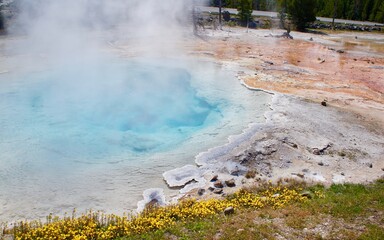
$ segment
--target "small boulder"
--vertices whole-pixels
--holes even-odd
[[[235,187],[236,185],[235,180],[233,179],[229,179],[231,180],[226,180],[225,183],[228,187]]]
[[[218,179],[218,175],[216,175],[212,177],[210,181],[213,182],[217,181]]]
[[[290,174],[295,175],[301,178],[304,178],[305,176],[305,174],[301,173],[292,173]]]
[[[250,170],[246,172],[245,177],[245,178],[250,179],[251,178],[255,178],[256,174],[257,174],[256,170]]]
[[[198,195],[201,196],[205,193],[206,190],[204,189],[199,189],[198,191]]]
[[[327,106],[327,101],[325,100],[324,99],[321,103],[322,106]]]
[[[321,150],[317,148],[313,148],[312,151],[313,154],[316,155],[321,155]]]
[[[229,22],[231,19],[230,12],[228,11],[224,11],[222,14],[224,21]]]
[[[222,194],[223,193],[223,189],[221,188],[217,188],[213,190],[213,193],[216,194]]]
[[[305,174],[298,173],[297,176],[301,178],[304,178]]]
[[[229,215],[234,214],[234,208],[232,207],[227,207],[224,211],[225,216],[226,215]]]
[[[313,193],[309,191],[305,191],[300,194],[302,195],[300,196],[305,197],[309,199],[312,199],[313,197]]]
[[[218,180],[214,182],[214,187],[219,188],[223,188],[224,187],[223,183],[219,180]]]

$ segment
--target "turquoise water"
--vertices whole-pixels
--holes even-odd
[[[0,138],[13,142],[21,141],[25,144],[31,141],[38,145],[36,151],[44,158],[66,158],[74,160],[104,159],[106,161],[112,156],[126,154],[134,154],[162,151],[188,138],[192,131],[214,123],[207,120],[208,116],[212,119],[219,114],[219,109],[213,104],[208,102],[203,98],[198,97],[195,89],[191,87],[191,76],[186,70],[177,68],[152,66],[131,63],[121,64],[102,65],[102,71],[98,65],[81,66],[70,66],[65,69],[57,69],[42,73],[38,73],[23,77],[22,81],[9,89],[3,89],[1,95],[2,115],[6,116],[1,127]],[[24,156],[29,159],[37,156]]]
[[[141,200],[141,194],[146,188],[162,187],[168,195],[177,194],[175,190],[168,189],[162,178],[162,173],[171,169],[194,163],[194,157],[201,152],[226,143],[229,136],[241,133],[249,124],[264,121],[263,113],[268,109],[269,96],[261,92],[249,91],[238,82],[232,71],[208,62],[152,61],[151,62],[120,60],[82,64],[68,64],[36,71],[12,72],[0,75],[0,213],[0,220],[11,220],[43,218],[50,213],[61,215],[76,208],[81,212],[89,209],[120,213],[135,209],[137,201]]]

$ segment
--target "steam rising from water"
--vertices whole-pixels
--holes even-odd
[[[19,0],[19,6],[21,13],[16,24],[10,29],[26,32],[28,37],[23,49],[19,45],[19,50],[38,53],[55,61],[74,60],[71,58],[99,57],[95,52],[101,44],[106,44],[93,37],[100,30],[106,30],[102,39],[106,41],[114,41],[118,38],[128,40],[132,43],[140,43],[140,46],[145,48],[146,54],[166,54],[179,52],[174,43],[182,39],[186,27],[191,21],[191,9],[193,1],[185,0],[111,0],[37,0],[33,1],[27,0]]]
[[[32,78],[27,70],[24,77],[37,84],[30,87],[36,89],[33,93],[29,93],[33,111],[48,115],[58,122],[64,122],[74,118],[81,123],[107,127],[118,131],[139,133],[167,132],[166,128],[190,127],[202,126],[210,111],[212,106],[203,100],[196,97],[190,86],[188,72],[179,69],[166,67],[143,67],[147,63],[122,65],[123,60],[111,52],[118,44],[125,46],[123,50],[119,50],[119,55],[134,51],[141,59],[157,58],[162,57],[161,61],[163,65],[170,57],[183,55],[182,50],[174,43],[180,43],[187,29],[191,30],[191,1],[183,0],[166,0],[160,2],[156,0],[65,0],[39,0],[35,1],[19,0],[19,6],[21,13],[13,30],[24,32],[27,37],[17,45],[16,51],[27,56],[21,61],[22,68],[34,71],[41,69],[45,72]],[[131,140],[128,145],[137,150],[154,148],[160,140],[146,137],[146,142],[155,142],[144,146],[136,146],[139,141]],[[128,139],[137,139],[135,135]]]
[[[150,66],[148,62],[142,63],[115,63],[96,65],[91,64],[47,71],[43,73],[26,75],[20,86],[12,90],[12,98],[8,94],[2,102],[15,108],[3,111],[18,129],[22,129],[24,137],[32,139],[40,139],[39,147],[48,148],[57,153],[67,153],[75,152],[85,158],[98,157],[112,155],[118,152],[148,152],[174,144],[184,139],[189,135],[187,129],[198,129],[205,126],[207,118],[213,114],[214,106],[196,95],[196,91],[191,86],[191,76],[186,70],[169,67]],[[10,133],[5,129],[3,133],[7,139],[19,139],[23,136]],[[92,141],[95,147],[90,147]],[[105,151],[100,154],[101,148]]]
[[[0,203],[1,221],[29,218],[42,218],[51,212],[60,215],[76,208],[82,211],[89,209],[120,212],[132,210],[140,199],[143,189],[159,186],[169,192],[162,180],[162,173],[191,162],[198,153],[226,142],[229,135],[237,134],[257,119],[263,119],[262,115],[268,96],[249,91],[240,86],[232,74],[219,70],[212,64],[180,61],[183,52],[181,46],[185,35],[191,32],[189,9],[192,1],[186,0],[35,0],[20,0],[22,12],[12,31],[25,34],[12,40],[6,56],[1,56],[0,67],[6,66],[9,72],[0,75]],[[263,100],[254,101],[256,96]],[[125,56],[139,57],[134,59]]]

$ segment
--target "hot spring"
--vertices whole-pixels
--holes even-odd
[[[199,153],[226,143],[229,136],[241,133],[251,123],[263,121],[263,114],[268,106],[269,96],[261,92],[250,91],[241,85],[230,70],[206,61],[181,63],[176,60],[148,60],[117,59],[83,65],[72,64],[21,73],[6,72],[0,75],[0,202],[1,220],[41,218],[50,213],[61,215],[76,208],[79,212],[89,209],[120,213],[135,209],[137,201],[141,200],[143,190],[154,187],[164,188],[167,195],[176,194],[175,190],[168,189],[162,178],[162,173],[171,169],[194,163],[194,157]]]

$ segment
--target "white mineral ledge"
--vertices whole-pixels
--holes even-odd
[[[170,187],[182,187],[188,184],[188,185],[185,190],[180,192],[185,192],[187,189],[192,190],[190,189],[197,188],[203,186],[206,182],[201,173],[201,170],[196,166],[191,165],[187,165],[180,168],[178,168],[168,171],[164,173],[163,174],[164,179]]]
[[[145,208],[147,204],[153,201],[155,201],[159,206],[163,206],[167,205],[167,203],[165,199],[164,190],[161,188],[153,188],[149,189],[146,189],[143,193],[143,197],[144,199],[138,202],[137,205],[137,212],[142,212]]]

